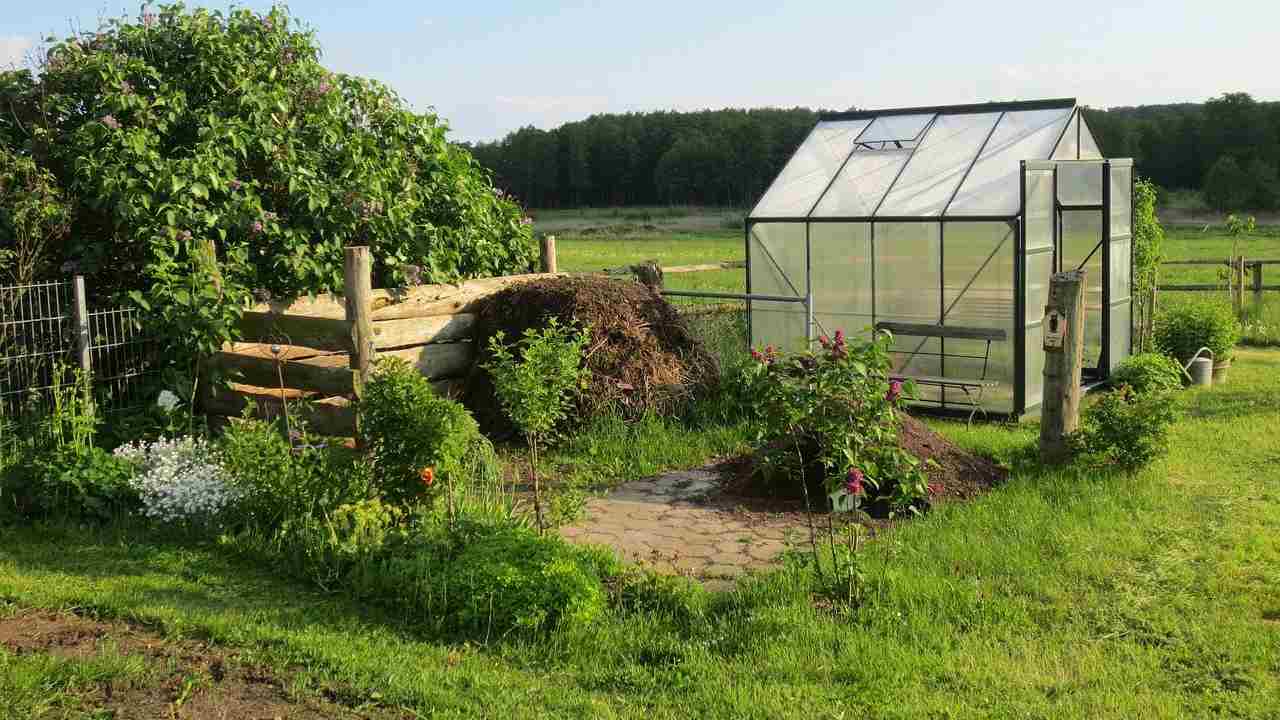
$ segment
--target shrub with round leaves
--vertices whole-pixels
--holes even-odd
[[[154,310],[174,340],[193,350],[213,350],[234,331],[236,310],[252,291],[287,296],[341,289],[344,245],[371,245],[377,286],[402,286],[409,275],[426,283],[500,274],[528,268],[533,257],[531,229],[520,207],[495,192],[488,176],[465,149],[446,141],[446,126],[433,115],[414,112],[399,96],[379,82],[326,71],[313,35],[278,7],[263,15],[239,8],[225,13],[176,4],[104,23],[97,32],[77,33],[50,46],[39,74],[24,70],[0,72],[0,150],[29,158],[53,177],[72,210],[71,230],[47,248],[47,266],[74,266],[97,292],[132,292],[135,300]],[[209,239],[217,243],[222,286],[209,282],[210,265],[197,251]]]
[[[1155,343],[1163,352],[1181,362],[1185,363],[1202,347],[1208,347],[1213,353],[1215,361],[1229,360],[1241,333],[1241,327],[1229,304],[1220,300],[1201,299],[1181,302],[1167,307],[1155,320]]]

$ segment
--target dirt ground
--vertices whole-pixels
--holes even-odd
[[[81,710],[120,720],[220,720],[279,719],[288,720],[331,719],[387,719],[404,717],[387,708],[354,708],[335,702],[338,693],[322,687],[313,697],[301,697],[287,690],[285,680],[266,667],[243,661],[234,653],[198,642],[168,640],[150,632],[121,623],[104,623],[65,613],[23,611],[11,617],[0,618],[0,646],[17,655],[41,653],[66,658],[87,658],[103,653],[143,657],[147,667],[146,678],[107,682],[74,691]]]

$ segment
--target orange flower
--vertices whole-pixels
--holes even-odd
[[[424,486],[428,487],[432,486],[434,479],[434,467],[427,467],[421,470],[420,476]]]

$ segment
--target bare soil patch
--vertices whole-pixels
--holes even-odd
[[[17,655],[42,654],[81,659],[107,652],[144,657],[148,670],[145,680],[114,681],[79,690],[77,699],[84,711],[107,712],[117,720],[167,718],[178,720],[214,720],[260,718],[302,719],[341,718],[398,718],[402,715],[386,708],[355,709],[332,701],[340,695],[332,689],[322,688],[316,698],[301,698],[287,691],[284,680],[264,666],[242,661],[237,654],[201,642],[172,640],[126,624],[100,622],[65,613],[25,610],[11,617],[0,618],[0,646]]]

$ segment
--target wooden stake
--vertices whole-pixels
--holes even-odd
[[[553,273],[557,272],[556,246],[556,240],[554,235],[545,235],[541,238],[540,253],[540,271],[544,273]]]
[[[1252,267],[1253,275],[1252,279],[1254,300],[1255,305],[1260,308],[1263,302],[1263,270],[1264,264],[1260,262],[1255,262]]]
[[[375,355],[375,338],[372,317],[372,266],[369,248],[364,246],[346,248],[344,262],[344,283],[345,317],[349,327],[351,341],[349,367],[352,373],[354,393],[357,399],[361,398],[370,375]]]
[[[1081,380],[1084,332],[1084,294],[1087,276],[1084,270],[1054,274],[1051,278],[1044,326],[1045,340],[1044,391],[1039,446],[1042,460],[1049,464],[1069,459],[1068,437],[1078,428],[1081,393]]]
[[[1239,256],[1233,259],[1232,275],[1234,280],[1234,287],[1233,304],[1236,310],[1237,316],[1243,316],[1245,305],[1244,299],[1245,295],[1245,264],[1243,256]]]

